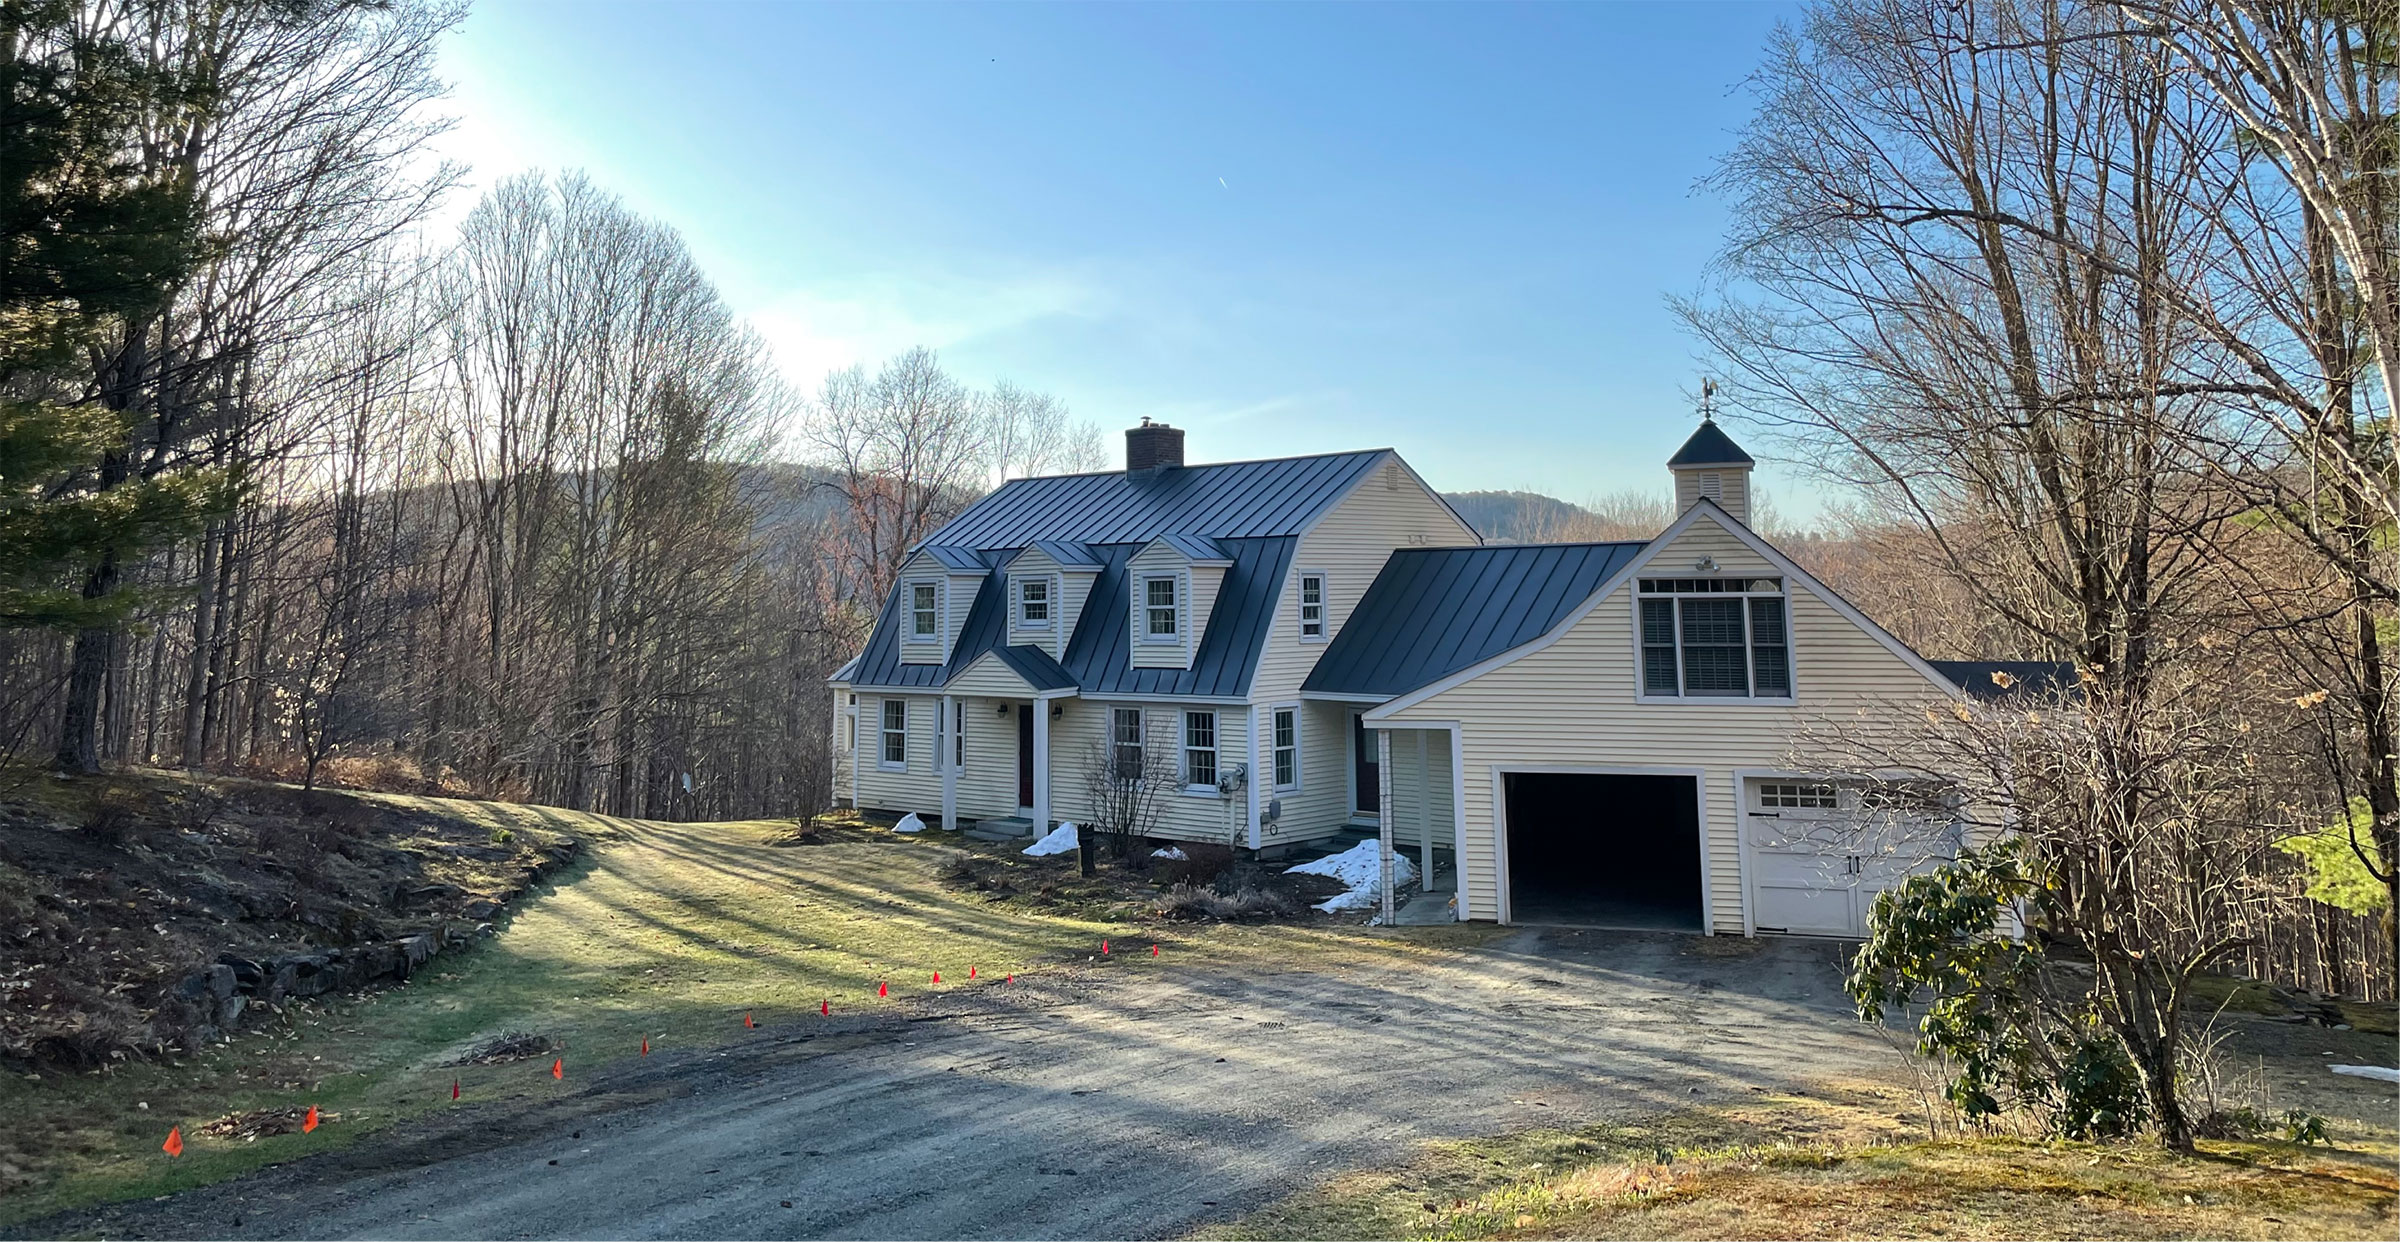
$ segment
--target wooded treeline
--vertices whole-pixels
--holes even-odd
[[[868,608],[912,541],[1005,474],[1096,465],[1100,440],[1053,399],[1009,385],[970,391],[924,350],[832,376],[814,401],[785,391],[761,342],[731,314],[677,236],[579,177],[522,176],[493,187],[448,237],[426,224],[458,175],[424,155],[440,124],[432,53],[461,10],[425,2],[125,6],[10,2],[3,6],[11,114],[56,117],[45,169],[10,179],[15,234],[55,239],[103,209],[169,239],[164,255],[56,250],[62,279],[43,291],[35,263],[12,263],[6,291],[12,328],[47,315],[48,338],[13,331],[0,380],[11,402],[1,519],[0,745],[86,772],[105,762],[169,764],[400,787],[437,788],[637,815],[680,818],[807,813],[829,803],[830,673],[861,642]],[[778,438],[796,425],[819,467],[784,464]]]
[[[2136,1122],[2185,1147],[2200,1116],[2188,1094],[2184,990],[2197,972],[2232,965],[2317,986],[2390,995],[2400,823],[2393,642],[2400,637],[2400,485],[2391,451],[2400,387],[2400,12],[2392,0],[1822,1],[1777,38],[1755,81],[1759,108],[1712,182],[1735,207],[1721,293],[1685,308],[1688,321],[1723,361],[1730,407],[1772,427],[1863,501],[1869,547],[1833,558],[1851,595],[1935,655],[2072,661],[2076,684],[2046,701],[1960,708],[1917,738],[2008,834],[2006,844],[1879,915],[1859,995],[1876,1004],[1896,977],[1953,1002],[1926,1018],[1928,1043],[1963,1057],[1962,1099],[2015,1090],[2073,1131],[2109,1132],[2128,1112],[2056,1092],[2125,1069]],[[1986,938],[2016,901],[2051,941],[2090,962],[2094,984],[2073,988]]]

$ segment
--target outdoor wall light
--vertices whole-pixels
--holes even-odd
[[[997,715],[1004,717],[1010,715],[1010,705],[1004,702],[997,705]]]
[[[1051,707],[1050,714],[1052,719],[1057,719],[1063,717],[1063,705],[1054,702]]]

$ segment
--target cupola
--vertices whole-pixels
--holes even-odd
[[[1667,463],[1675,482],[1675,510],[1679,516],[1702,498],[1714,502],[1737,521],[1747,525],[1750,520],[1751,473],[1756,461],[1736,444],[1704,410],[1701,424]]]

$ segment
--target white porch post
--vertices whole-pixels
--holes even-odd
[[[1421,848],[1426,866],[1421,872],[1424,891],[1433,893],[1433,767],[1426,767],[1426,735],[1434,729],[1417,729],[1416,734],[1416,841]]]
[[[1375,731],[1378,751],[1378,813],[1380,848],[1382,923],[1392,925],[1395,915],[1394,882],[1394,861],[1395,855],[1393,831],[1394,812],[1391,800],[1392,787],[1390,731],[1380,729]]]
[[[1051,830],[1050,763],[1050,739],[1049,716],[1052,701],[1036,698],[1029,706],[1033,713],[1033,812],[1036,838],[1045,835]]]
[[[1247,822],[1245,828],[1247,846],[1254,851],[1260,847],[1261,782],[1263,770],[1261,764],[1260,709],[1254,704],[1248,708],[1247,721],[1249,744],[1248,777],[1246,785]],[[1265,777],[1271,786],[1272,774],[1266,772]]]
[[[942,774],[942,826],[945,831],[956,831],[959,826],[957,816],[957,748],[955,739],[958,723],[956,697],[945,694],[941,700],[941,728],[937,729],[937,744],[940,749],[936,763]]]

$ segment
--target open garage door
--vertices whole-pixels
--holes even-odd
[[[1745,782],[1744,813],[1752,925],[1757,932],[1862,938],[1874,896],[1910,874],[1956,855],[1956,826],[1937,791],[1865,787],[1824,781],[1756,779]]]
[[[1703,932],[1702,863],[1696,776],[1521,772],[1505,774],[1507,853],[1511,921],[1654,930]]]

